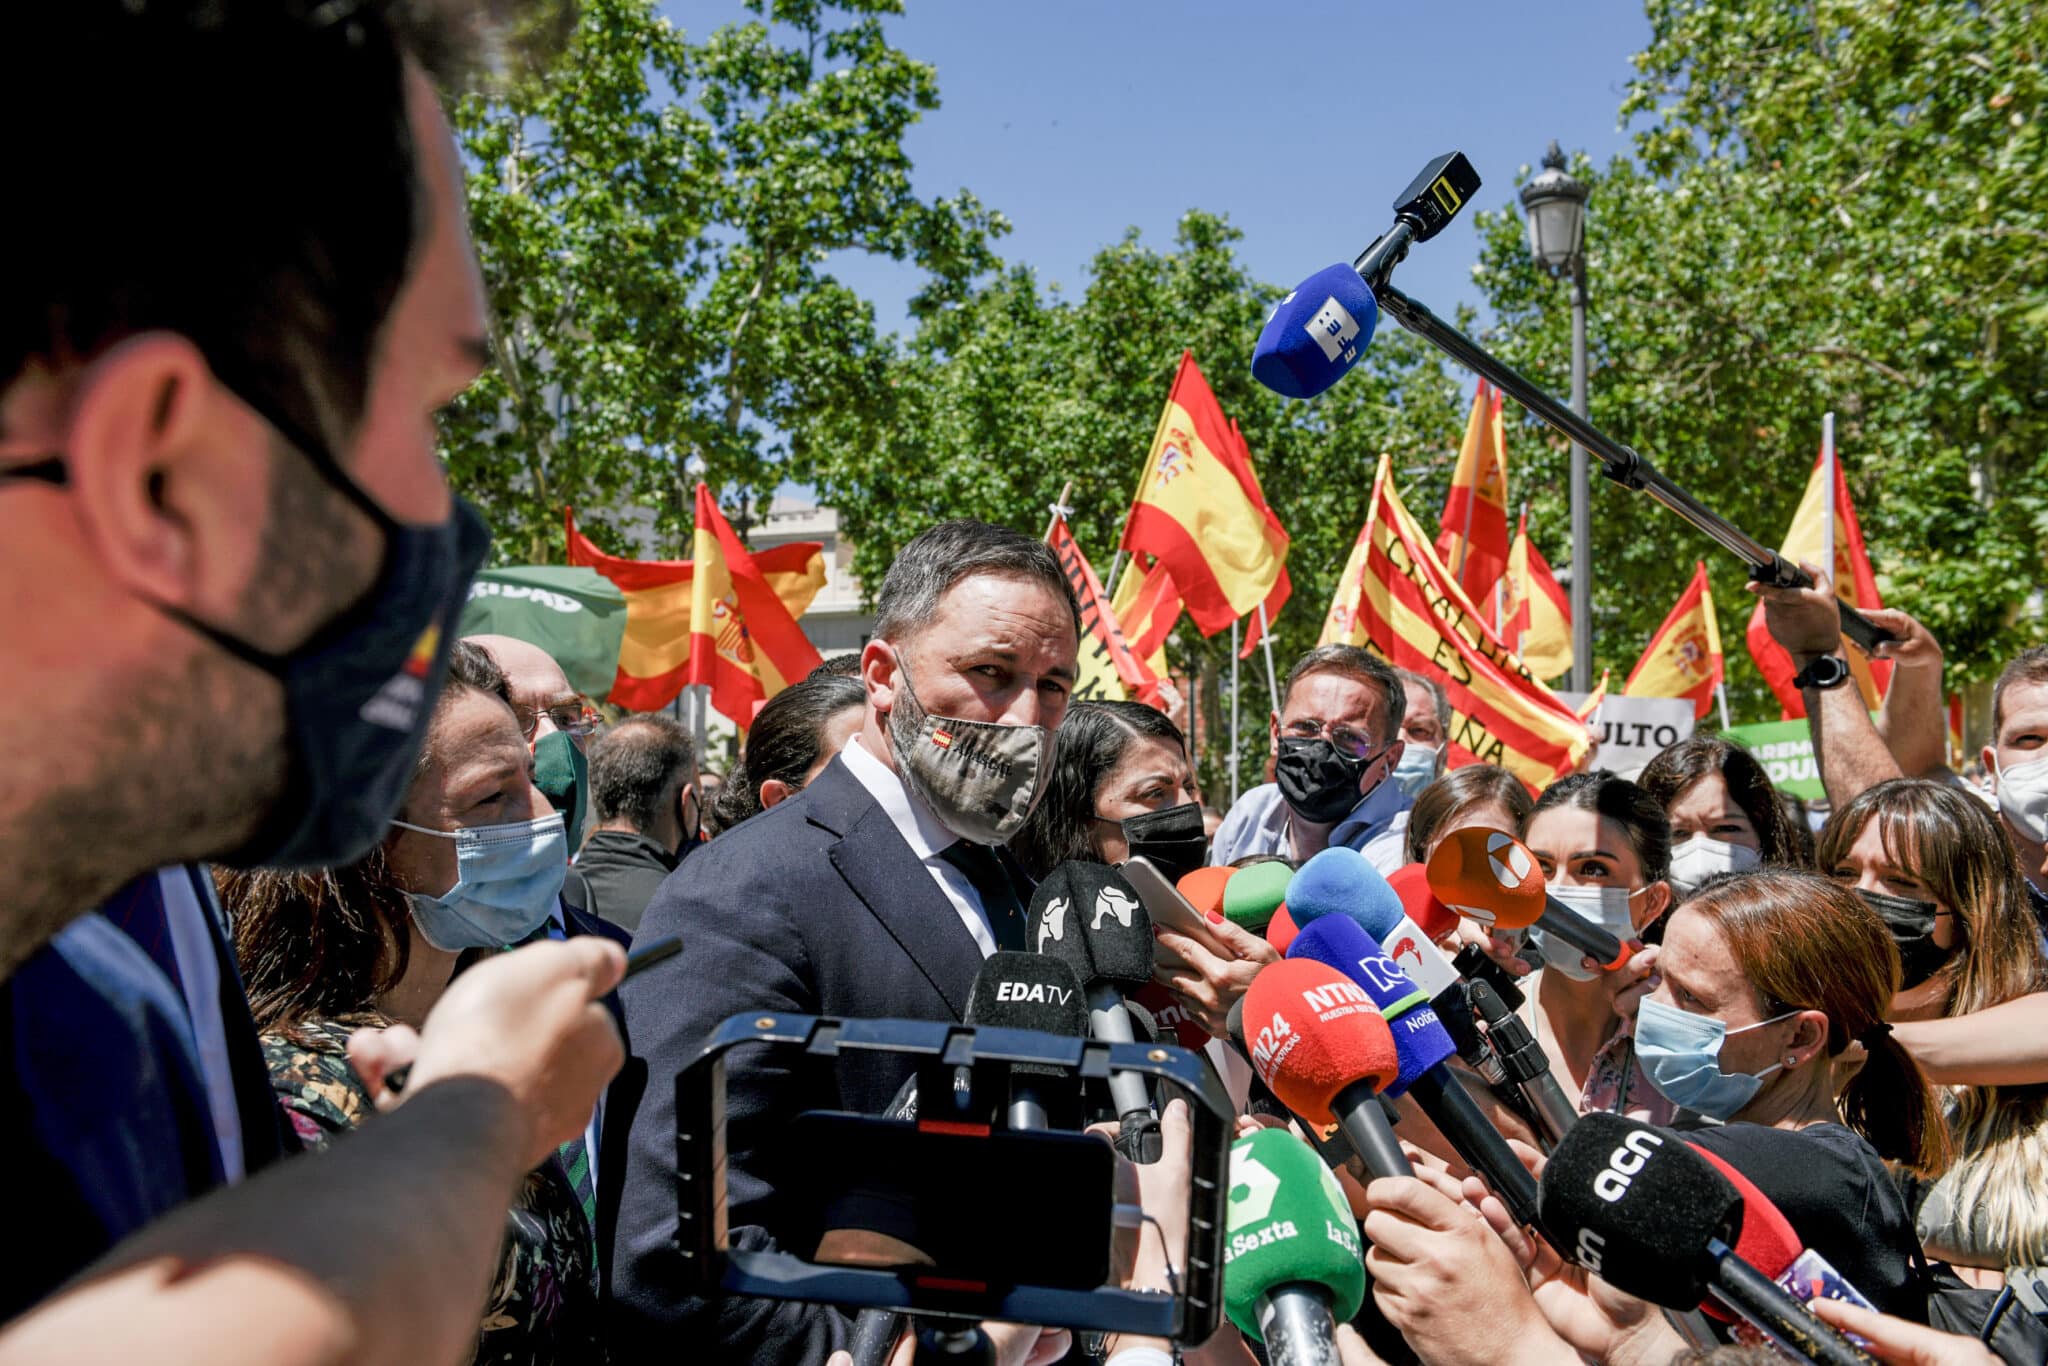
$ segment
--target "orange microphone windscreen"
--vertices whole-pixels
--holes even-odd
[[[1427,870],[1423,865],[1411,863],[1403,866],[1387,878],[1388,885],[1395,891],[1410,922],[1432,941],[1440,941],[1456,929],[1458,916],[1437,897],[1428,883]]]
[[[1211,866],[1198,869],[1181,877],[1175,885],[1182,897],[1197,911],[1205,915],[1222,914],[1225,885],[1239,870],[1225,866]]]
[[[1502,929],[1520,929],[1535,923],[1545,909],[1545,880],[1534,858],[1520,841],[1503,832],[1470,826],[1453,832],[1441,842],[1426,866],[1427,885],[1446,906],[1485,925]]]
[[[1366,991],[1336,969],[1310,959],[1294,959],[1268,965],[1259,972],[1246,995],[1243,1018],[1247,1044],[1255,1070],[1278,1099],[1303,1120],[1324,1126],[1337,1122],[1330,1105],[1340,1092],[1363,1079],[1376,1091],[1398,1075],[1399,1059],[1391,1031]]]

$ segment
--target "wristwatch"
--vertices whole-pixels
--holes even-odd
[[[1796,674],[1792,680],[1795,686],[1803,691],[1807,689],[1828,690],[1842,685],[1849,677],[1849,668],[1840,656],[1835,654],[1826,654],[1815,658]]]

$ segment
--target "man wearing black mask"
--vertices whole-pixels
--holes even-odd
[[[1362,647],[1328,644],[1306,653],[1290,670],[1283,689],[1280,712],[1270,719],[1276,781],[1249,790],[1228,812],[1212,844],[1210,862],[1221,866],[1251,855],[1272,854],[1300,861],[1337,844],[1362,851],[1383,873],[1392,873],[1405,861],[1404,836],[1413,799],[1391,777],[1405,749],[1398,732],[1406,707],[1405,689],[1394,669]]]

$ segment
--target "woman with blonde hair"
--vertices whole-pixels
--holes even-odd
[[[1865,790],[1831,818],[1818,839],[1820,866],[1870,905],[1885,920],[1904,964],[1901,985],[1888,1015],[1894,1023],[1960,1017],[2048,989],[2048,962],[2018,869],[1991,812],[1952,785],[1900,778]],[[1960,1156],[1945,1176],[1918,1191],[1917,1228],[1929,1254],[1985,1274],[2048,1265],[2048,1084],[1955,1086],[1946,1089],[1947,1124]],[[1982,1274],[1969,1277],[1981,1283],[1996,1279]]]

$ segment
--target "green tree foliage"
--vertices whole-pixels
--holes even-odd
[[[794,433],[795,464],[842,517],[863,583],[877,586],[898,546],[941,517],[972,516],[1040,534],[1064,482],[1073,481],[1071,524],[1085,553],[1105,577],[1181,352],[1191,348],[1226,414],[1239,422],[1267,493],[1293,537],[1289,558],[1294,594],[1275,627],[1278,671],[1314,643],[1350,545],[1364,519],[1376,457],[1391,451],[1426,521],[1439,509],[1463,421],[1456,383],[1417,342],[1394,329],[1381,334],[1354,375],[1316,403],[1286,402],[1257,385],[1248,373],[1251,345],[1280,291],[1251,277],[1233,250],[1240,233],[1219,216],[1193,210],[1182,217],[1170,252],[1145,245],[1134,230],[1094,257],[1085,289],[1074,299],[1019,266],[924,321],[891,371],[887,404],[834,411]],[[1204,676],[1205,784],[1212,794],[1226,790],[1227,703],[1213,686],[1229,672],[1228,634],[1204,642],[1185,621],[1168,647],[1172,664]],[[1243,776],[1252,783],[1264,758],[1267,698],[1263,662],[1245,661]]]
[[[562,60],[458,105],[454,119],[470,166],[470,208],[494,314],[497,366],[463,400],[443,429],[452,474],[492,515],[501,554],[544,561],[560,553],[560,505],[574,501],[605,537],[610,512],[643,507],[668,545],[678,546],[690,523],[690,491],[701,471],[741,525],[782,480],[787,434],[824,412],[863,407],[885,382],[892,346],[876,334],[871,307],[829,273],[833,252],[870,251],[919,265],[930,279],[912,309],[921,316],[956,298],[996,263],[988,244],[1007,227],[968,193],[926,201],[911,190],[903,132],[939,102],[934,70],[887,46],[880,17],[900,11],[900,0],[749,0],[756,19],[723,27],[695,46],[657,14],[651,0],[588,0]]]
[[[1592,418],[1756,537],[1775,546],[1787,527],[1819,445],[1822,413],[1837,412],[1837,442],[1886,601],[1926,620],[1963,676],[1986,677],[2015,648],[2038,640],[2048,509],[2048,158],[2040,117],[2048,11],[2027,3],[1865,0],[1649,0],[1653,34],[1621,113],[1637,121],[1636,159],[1573,169],[1592,188],[1588,224]],[[1729,653],[1739,661],[1750,605],[1740,569],[1660,508],[1595,478],[1596,654],[1620,676],[1682,588],[1696,556],[1709,560]],[[1533,266],[1518,214],[1483,215],[1479,282],[1498,319],[1486,341],[1526,373],[1562,393],[1569,353],[1569,291]],[[1565,559],[1567,448],[1547,435],[1513,441],[1517,486],[1538,491],[1532,519],[1552,556]],[[1738,712],[1772,707],[1753,669],[1731,666]]]

